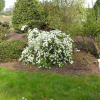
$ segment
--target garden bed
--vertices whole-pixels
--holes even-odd
[[[0,62],[0,66],[3,66],[10,69],[18,71],[16,70],[20,70],[32,72],[41,72],[46,73],[44,72],[57,74],[68,75],[80,75],[78,76],[84,75],[88,75],[92,74],[96,75],[100,75],[100,71],[98,67],[99,63],[97,62],[97,58],[93,55],[95,54],[88,54],[85,48],[84,47],[83,43],[82,38],[81,36],[76,36],[78,37],[72,37],[72,38],[75,42],[77,48],[80,49],[80,52],[73,52],[72,58],[73,56],[74,60],[73,59],[74,63],[72,64],[67,64],[65,67],[61,68],[53,66],[51,66],[51,69],[47,68],[37,68],[37,66],[32,66],[34,65],[30,66],[22,65],[22,62],[20,62],[16,61],[16,59],[12,61],[14,62],[8,62],[4,63]],[[8,41],[12,39],[18,39],[22,40],[26,42],[25,35],[23,34],[19,34],[14,31],[11,31],[9,34],[10,36],[6,38],[6,41]],[[95,45],[94,47],[92,40],[90,38],[86,37],[84,38],[87,42],[88,40],[88,47],[92,49],[95,49]]]

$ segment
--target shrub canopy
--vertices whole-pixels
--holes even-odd
[[[61,67],[65,66],[67,63],[71,63],[71,64],[73,63],[71,55],[72,55],[72,43],[75,42],[71,39],[69,35],[66,35],[66,33],[62,33],[61,31],[57,29],[49,32],[45,31],[37,30],[39,29],[36,28],[28,30],[28,45],[23,51],[20,59],[19,60],[19,61],[23,61],[24,64],[30,64],[37,65],[38,68],[43,67],[47,68],[48,67],[50,68],[51,65],[53,65]],[[22,29],[24,30],[25,26],[24,25]]]
[[[12,22],[13,26],[17,32],[20,32],[21,26],[23,26],[25,24],[27,24],[25,23],[34,19],[37,20],[43,20],[44,16],[44,11],[42,6],[40,2],[36,0],[17,0],[16,4],[15,2],[15,8],[14,6],[13,13]]]

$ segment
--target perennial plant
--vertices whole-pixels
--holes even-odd
[[[66,33],[62,33],[62,32],[56,29],[57,30],[53,30],[49,32],[40,30],[36,28],[32,29],[29,29],[28,32],[28,46],[25,48],[24,49],[22,53],[21,58],[18,60],[21,61],[25,64],[25,63],[27,64],[31,64],[35,65],[34,64],[38,66],[38,68],[43,67],[48,68],[49,66],[49,69],[51,65],[55,65],[61,67],[62,67],[68,63],[71,63],[72,65],[73,61],[71,56],[72,54],[72,43],[74,42],[70,37],[69,35],[66,35]],[[26,25],[25,26],[24,25],[22,29],[23,31]]]

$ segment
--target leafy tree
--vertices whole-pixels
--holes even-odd
[[[98,16],[99,15],[100,5],[100,0],[97,0],[94,6],[93,5],[93,10],[95,10],[95,11],[96,21]]]
[[[4,0],[0,0],[0,13],[2,11],[5,6],[5,1]]]
[[[54,7],[52,10],[51,14],[49,14],[49,16],[47,18],[47,23],[51,23],[49,25],[50,28],[54,29],[58,29],[67,33],[68,33],[68,32],[73,34],[74,33],[76,32],[76,33],[79,33],[77,32],[76,31],[76,29],[80,26],[82,18],[83,18],[83,14],[85,11],[84,5],[84,1],[82,0],[75,0],[77,1],[73,0],[64,0],[66,1],[62,0],[57,1],[59,0],[53,0],[52,3]]]

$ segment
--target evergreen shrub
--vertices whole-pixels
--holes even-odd
[[[13,12],[12,23],[14,28],[17,32],[21,33],[23,31],[20,30],[22,26],[26,24],[28,21],[35,20],[43,20],[44,18],[44,13],[45,15],[43,7],[39,1],[37,0],[17,0],[16,4],[15,2],[15,8],[14,6]]]
[[[18,59],[20,56],[23,49],[26,45],[26,44],[27,43],[22,40],[18,40],[12,39],[8,41],[2,41],[4,42],[0,43],[0,62],[4,61],[8,61],[12,59],[13,60],[14,59]]]

